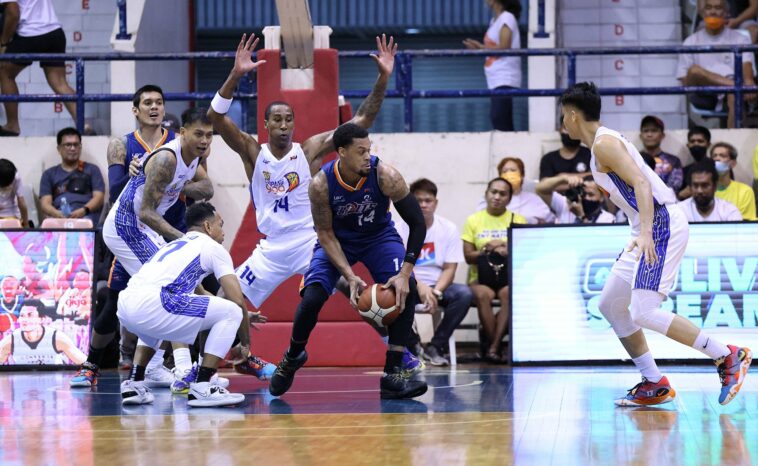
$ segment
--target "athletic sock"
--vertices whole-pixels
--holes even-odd
[[[727,346],[716,340],[710,337],[703,331],[701,331],[696,338],[692,346],[695,349],[705,354],[714,360],[716,360],[730,354],[730,351]]]
[[[209,382],[212,376],[216,373],[216,369],[207,367],[199,366],[198,373],[196,382],[198,383],[205,382]]]
[[[189,348],[173,348],[175,367],[179,372],[179,374],[184,374],[192,369],[192,363],[191,356]]]
[[[632,358],[632,360],[639,371],[644,378],[651,382],[656,383],[660,381],[662,377],[662,375],[658,368],[656,363],[650,351],[649,351],[636,358]]]
[[[307,341],[303,342],[297,342],[291,338],[290,346],[287,352],[287,356],[292,359],[296,358],[304,351]]]
[[[403,351],[394,351],[388,350],[386,353],[386,360],[384,370],[385,373],[388,374],[395,372],[395,370],[401,367],[402,365]]]
[[[88,353],[87,362],[95,365],[99,367],[102,361],[103,356],[105,352],[105,348],[95,348],[90,344]]]
[[[130,378],[133,381],[142,381],[145,379],[145,375],[146,367],[135,364],[136,365],[133,365],[131,373]]]
[[[152,371],[163,365],[163,360],[165,351],[161,349],[158,349],[153,356],[145,368],[149,371]]]

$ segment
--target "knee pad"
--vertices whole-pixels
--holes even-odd
[[[643,328],[652,330],[664,335],[666,334],[675,316],[673,313],[661,310],[660,305],[663,300],[663,296],[659,293],[655,291],[639,289],[632,290],[631,305],[631,316],[635,324]]]
[[[611,273],[603,290],[598,303],[598,307],[601,313],[612,327],[618,338],[624,338],[629,336],[640,330],[640,326],[635,323],[629,310],[631,297],[631,289],[629,284],[622,279],[612,274]]]

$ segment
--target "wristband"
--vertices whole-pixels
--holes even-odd
[[[211,106],[214,111],[219,114],[225,114],[228,112],[231,105],[234,99],[228,99],[222,96],[217,92],[211,102]]]
[[[83,205],[84,212],[85,210],[85,215],[89,215],[91,213],[91,209],[85,205],[84,207]]]
[[[415,254],[411,252],[407,252],[404,258],[404,262],[407,262],[413,265],[415,265],[417,259],[416,254]]]

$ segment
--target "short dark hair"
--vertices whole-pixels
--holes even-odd
[[[726,148],[731,159],[732,160],[736,160],[738,155],[737,149],[731,144],[726,142],[721,141],[716,143],[711,146],[710,151],[711,157],[715,149],[721,147]]]
[[[358,139],[367,138],[369,135],[368,131],[364,128],[353,123],[346,123],[339,126],[335,131],[333,135],[333,140],[336,150],[342,147],[346,147],[352,144],[354,139]]]
[[[188,228],[199,226],[205,221],[215,216],[216,210],[214,206],[207,202],[196,202],[187,208],[185,219],[187,227]]]
[[[711,140],[711,133],[709,129],[705,127],[701,126],[695,126],[688,131],[687,137],[688,141],[693,136],[697,134],[702,134],[709,144]]]
[[[522,6],[520,0],[494,0],[499,3],[504,10],[510,12],[517,20],[520,15],[522,10]]]
[[[162,99],[164,98],[164,94],[162,89],[158,85],[148,84],[139,88],[133,95],[132,103],[134,107],[138,107],[141,100],[141,95],[145,93],[152,92],[156,92],[160,94]]]
[[[205,125],[212,125],[211,121],[207,118],[207,108],[198,107],[186,109],[181,115],[182,127],[187,127],[195,123],[199,123]]]
[[[67,127],[60,130],[57,134],[56,138],[57,142],[57,145],[61,145],[63,137],[71,135],[76,135],[81,143],[82,136],[80,132],[75,128],[71,127]]]
[[[427,192],[431,194],[435,197],[437,196],[438,189],[435,183],[430,180],[426,178],[422,178],[415,181],[411,184],[409,188],[411,193],[415,193],[420,191]]]
[[[497,177],[492,179],[488,182],[486,190],[488,191],[495,182],[504,182],[509,188],[509,190],[512,197],[513,194],[513,188],[511,184],[508,180],[505,179],[500,177]]]
[[[695,163],[689,171],[688,176],[687,183],[691,185],[692,179],[693,174],[698,173],[707,173],[711,175],[712,182],[716,185],[719,177],[718,173],[715,168],[715,162],[711,159],[705,158],[700,161]]]
[[[40,300],[36,299],[28,299],[23,301],[21,307],[33,307],[37,310],[38,314],[42,314],[45,309],[45,306]]]
[[[575,107],[583,113],[585,120],[590,121],[597,121],[600,119],[601,107],[601,99],[598,90],[594,83],[590,82],[582,82],[576,84],[565,91],[561,97],[561,106],[571,106]]]
[[[15,165],[8,159],[2,158],[0,161],[0,187],[6,187],[13,183],[17,173],[17,169]]]
[[[654,126],[663,132],[665,128],[664,122],[659,118],[653,115],[647,115],[641,119],[640,130],[642,131],[645,126],[650,126],[650,125]]]
[[[294,110],[290,104],[286,102],[282,101],[271,101],[273,102],[269,103],[265,109],[264,114],[264,120],[268,120],[270,116],[273,107],[279,105],[283,105],[288,107],[292,113],[294,120]]]

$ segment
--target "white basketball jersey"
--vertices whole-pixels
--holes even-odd
[[[607,192],[612,202],[626,214],[634,234],[639,234],[640,221],[634,189],[619,176],[613,172],[602,173],[597,170],[596,156],[593,149],[591,153],[590,167],[594,180],[601,188]],[[654,200],[654,207],[676,203],[676,195],[646,163],[636,148],[622,135],[618,132],[605,127],[600,127],[595,136],[595,142],[600,136],[607,135],[618,139],[625,145],[627,154],[620,154],[620,156],[627,156],[631,157],[650,184]]]
[[[256,214],[256,218],[259,231],[268,236],[308,228],[313,228],[313,222],[308,194],[308,189],[311,179],[310,167],[300,144],[293,142],[291,150],[280,159],[273,156],[267,144],[263,145],[256,162],[250,186],[250,191]]]
[[[57,352],[54,344],[56,331],[51,328],[43,328],[43,334],[41,339],[37,342],[28,342],[24,337],[21,329],[14,330],[12,337],[12,356],[15,364],[39,365],[46,364],[64,364],[64,359],[58,350]]]

